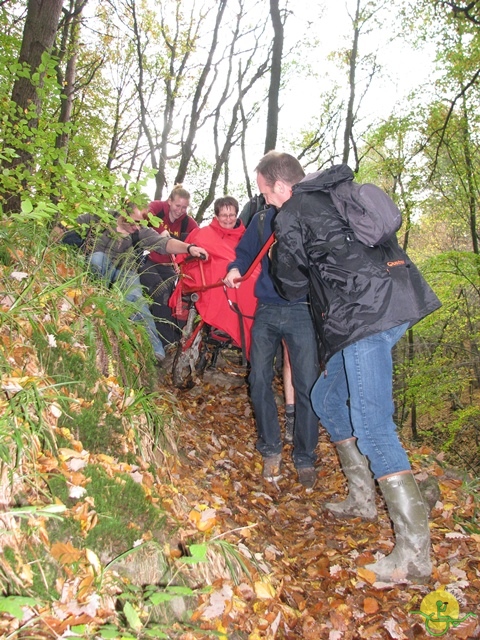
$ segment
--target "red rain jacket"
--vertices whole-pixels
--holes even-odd
[[[170,299],[169,304],[175,314],[181,306],[182,289],[187,292],[189,287],[196,287],[221,281],[226,276],[228,263],[235,260],[235,249],[246,229],[241,221],[234,229],[226,229],[220,226],[218,219],[214,218],[210,225],[192,230],[184,242],[195,244],[207,250],[210,258],[200,264],[200,260],[184,261],[188,257],[184,254],[176,256],[182,272],[180,280]],[[260,264],[253,274],[236,289],[228,288],[223,285],[197,292],[200,296],[196,306],[199,314],[205,322],[229,335],[238,347],[242,347],[240,317],[232,308],[231,304],[237,305],[241,313],[245,334],[245,344],[247,359],[250,351],[250,337],[257,300],[254,294],[254,286],[260,272]],[[202,282],[201,270],[203,270],[204,282]]]

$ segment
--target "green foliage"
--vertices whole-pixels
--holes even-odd
[[[99,551],[110,551],[115,550],[119,553],[133,547],[135,540],[139,539],[144,532],[157,530],[163,527],[164,517],[161,511],[148,500],[141,485],[137,483],[127,474],[118,474],[113,478],[109,477],[104,470],[93,465],[88,465],[83,472],[89,480],[87,487],[87,495],[93,499],[98,517],[98,523],[87,535],[85,543],[88,548]]]
[[[21,596],[9,596],[7,597],[0,597],[0,612],[4,612],[15,617],[19,620],[23,620],[24,612],[23,607],[28,606],[32,607],[37,604],[37,600],[33,598]]]
[[[149,177],[148,172],[138,184],[129,175],[117,176],[106,168],[98,154],[98,147],[89,135],[85,135],[71,122],[65,124],[57,122],[53,114],[57,108],[59,92],[55,72],[56,61],[46,55],[44,67],[45,74],[42,86],[38,90],[43,96],[40,117],[33,104],[28,112],[20,111],[12,101],[3,100],[3,116],[0,120],[0,160],[4,160],[4,167],[0,174],[0,215],[4,204],[10,195],[17,194],[21,197],[22,205],[19,221],[47,224],[57,217],[67,223],[73,222],[78,215],[85,212],[100,214],[108,209],[118,207],[127,197],[143,204],[145,200],[142,190]],[[57,137],[68,134],[71,142],[68,151],[56,145]],[[15,66],[10,69],[17,75],[29,77],[28,68]],[[104,128],[106,123],[99,118],[98,126],[90,128],[90,132]],[[28,155],[30,167],[18,161],[24,154]],[[29,78],[35,83],[39,79]]]
[[[6,512],[11,515],[22,518],[29,519],[33,516],[44,518],[51,518],[61,520],[63,519],[61,515],[65,512],[66,508],[63,504],[49,504],[51,505],[31,506],[26,506],[14,508]]]
[[[0,358],[5,396],[0,415],[0,459],[13,471],[31,458],[32,464],[40,446],[55,453],[58,446],[71,446],[67,433],[73,432],[78,440],[92,452],[108,453],[135,461],[137,454],[150,461],[153,449],[163,443],[164,410],[157,409],[157,395],[149,393],[149,385],[154,384],[153,365],[148,365],[151,348],[143,331],[129,319],[132,311],[118,291],[111,292],[97,284],[82,272],[83,266],[77,256],[60,246],[48,250],[49,235],[44,224],[27,225],[19,216],[11,216],[2,230],[7,265],[0,271],[0,298],[9,302],[0,307],[2,330]],[[62,537],[80,540],[79,524],[65,521],[49,524]],[[50,493],[59,497],[64,504],[69,502],[65,484],[49,478]],[[31,478],[22,471],[22,479],[44,493],[43,477],[34,474]],[[117,375],[130,385],[125,391],[114,381]],[[126,433],[134,438],[126,453]],[[20,361],[25,370],[15,370],[13,361]],[[103,352],[105,371],[100,368]],[[17,504],[22,504],[23,498],[19,493]],[[144,521],[151,522],[152,512]],[[17,349],[13,360],[11,349]],[[20,272],[20,279],[11,276]],[[105,375],[112,375],[109,383]]]
[[[128,473],[109,474],[100,466],[90,464],[82,470],[87,479],[86,494],[81,499],[89,498],[98,517],[95,526],[89,530],[86,536],[82,533],[80,522],[70,517],[48,522],[49,537],[53,541],[65,542],[70,541],[79,548],[86,547],[101,555],[115,556],[134,550],[134,543],[145,533],[149,531],[157,535],[163,529],[165,519],[161,510],[150,502],[141,485],[133,480]],[[49,489],[53,496],[62,501],[70,508],[79,498],[69,498],[68,485],[63,475],[53,472],[47,479]]]
[[[210,592],[212,587],[193,588],[185,584],[178,584],[182,579],[181,573],[164,576],[168,583],[139,585],[124,581],[122,591],[119,596],[119,604],[120,616],[117,624],[103,625],[98,631],[101,638],[130,637],[128,633],[134,633],[137,638],[157,637],[162,638],[173,638],[187,629],[195,630],[195,626],[191,624],[190,620],[192,612],[188,608],[188,603],[194,603],[198,595]],[[188,562],[192,565],[207,562],[208,543],[190,545],[189,550],[193,552]],[[144,544],[127,551],[114,561],[115,565],[120,559],[142,552]],[[160,547],[157,552],[162,553]]]
[[[63,504],[67,505],[69,502],[69,497],[67,481],[64,475],[57,473],[52,473],[45,476],[45,480],[48,486],[50,493],[54,498],[58,500]],[[65,518],[61,521],[65,522]]]
[[[457,521],[466,532],[472,534],[480,535],[480,479],[478,474],[476,478],[466,480],[463,485],[463,490],[473,501],[474,506],[472,515],[469,519],[461,518],[457,518]]]
[[[449,423],[448,427],[449,431],[449,439],[443,444],[444,448],[450,448],[455,442],[459,433],[466,427],[471,426],[475,427],[479,423],[480,413],[480,408],[473,406],[468,407],[457,411],[457,415],[456,419]],[[475,460],[478,456],[478,446],[477,451],[473,453]],[[478,439],[477,437],[477,442],[480,442],[480,430]]]
[[[0,459],[6,463],[12,463],[12,454],[18,465],[23,456],[31,456],[35,449],[34,443],[36,439],[47,449],[54,450],[56,446],[55,438],[50,426],[49,411],[54,397],[56,401],[60,396],[54,386],[45,385],[33,378],[25,380],[22,387],[19,383],[16,388],[13,382],[10,390],[11,396],[0,416]]]
[[[42,369],[48,380],[27,379],[13,396],[8,409],[0,418],[0,427],[19,444],[25,435],[18,425],[24,425],[23,414],[28,426],[41,432],[45,424],[44,416],[54,395],[63,412],[60,419],[60,426],[75,427],[76,435],[95,450],[118,454],[118,434],[124,432],[124,414],[137,409],[145,413],[147,425],[158,438],[161,430],[156,413],[151,407],[153,398],[147,397],[155,379],[151,347],[143,328],[129,319],[136,305],[126,304],[122,292],[116,287],[109,290],[80,270],[85,268],[67,248],[59,246],[47,252],[48,235],[45,226],[27,224],[17,216],[12,216],[3,231],[5,238],[4,247],[10,263],[1,280],[2,292],[12,303],[9,307],[0,309],[0,318],[4,327],[23,336],[23,342],[31,342],[39,356]],[[119,411],[114,411],[107,401],[108,389],[98,383],[103,374],[119,368],[125,383],[131,388],[141,387],[139,394]],[[69,309],[73,319],[66,326],[61,318]],[[82,403],[80,399],[90,397],[92,389],[98,389],[91,402]],[[0,351],[0,363],[7,370],[8,364]],[[13,272],[23,272],[20,280],[10,277]],[[22,435],[15,437],[19,428]]]
[[[37,601],[55,601],[58,597],[56,581],[60,573],[57,562],[50,556],[45,557],[45,549],[44,544],[34,539],[31,544],[27,544],[22,550],[22,562],[28,563],[32,570],[32,585],[25,589],[25,593],[29,595],[35,595]]]
[[[10,597],[6,600],[0,596],[0,607],[7,607],[2,610],[12,613],[12,609],[19,612],[19,606],[38,604],[43,600],[51,601],[58,597],[55,586],[55,582],[59,575],[57,563],[49,556],[45,557],[45,546],[35,538],[34,527],[30,527],[26,522],[22,522],[22,528],[26,533],[26,539],[20,554],[18,549],[6,545],[2,551],[3,556],[0,566],[0,593]],[[22,580],[22,573],[25,565],[30,566],[28,584],[24,584]],[[22,600],[26,597],[36,598],[34,604],[29,600]]]
[[[108,392],[100,388],[94,400],[80,411],[75,413],[73,418],[65,411],[59,421],[59,427],[64,427],[71,428],[76,437],[80,440],[87,450],[94,452],[103,452],[110,455],[118,455],[118,444],[115,443],[115,436],[121,433],[122,424],[120,419],[114,420],[110,418],[107,425],[106,414],[106,405]]]
[[[477,406],[470,405],[456,410],[454,419],[444,424],[436,424],[432,436],[432,442],[439,448],[448,453],[448,458],[451,463],[457,467],[479,476],[480,472],[480,430],[479,426],[480,410]]]
[[[476,426],[476,394],[480,384],[480,362],[479,358],[480,330],[480,263],[478,255],[467,252],[451,251],[424,262],[423,271],[442,302],[442,307],[413,328],[415,348],[413,355],[406,350],[397,368],[398,378],[403,380],[403,401],[408,408],[414,403],[420,419],[420,436],[438,451],[446,451],[450,463],[479,473],[478,452],[479,435]],[[451,409],[446,418],[446,409]]]

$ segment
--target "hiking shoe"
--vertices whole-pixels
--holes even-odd
[[[277,454],[272,456],[266,457],[263,458],[263,469],[262,474],[263,478],[270,481],[279,479],[281,476],[280,469],[281,471],[282,456],[281,454]]]
[[[290,415],[286,414],[285,417],[285,425],[284,442],[288,444],[293,443],[294,421],[295,419],[294,415]]]
[[[316,471],[314,467],[303,467],[298,469],[297,468],[298,478],[299,482],[308,490],[312,490],[316,483],[317,479],[317,475]]]

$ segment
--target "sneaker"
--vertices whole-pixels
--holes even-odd
[[[312,490],[316,483],[317,479],[317,475],[316,471],[314,467],[303,467],[298,469],[297,468],[298,478],[299,482],[308,490]]]
[[[282,455],[278,454],[273,456],[263,458],[263,469],[262,474],[263,478],[270,481],[279,479],[281,476],[280,469],[281,471]]]
[[[294,423],[294,419],[295,421],[294,415],[289,415],[285,414],[285,425],[284,442],[288,444],[293,443]]]

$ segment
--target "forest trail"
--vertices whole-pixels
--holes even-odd
[[[445,588],[458,600],[461,615],[480,612],[480,539],[478,523],[468,531],[458,524],[458,520],[474,522],[475,500],[463,491],[461,478],[442,464],[431,451],[411,449],[410,454],[418,480],[434,475],[439,483],[441,494],[430,515],[433,552],[434,572],[429,585],[372,585],[372,574],[363,568],[377,551],[387,554],[392,547],[393,533],[382,500],[378,494],[379,521],[372,524],[358,519],[341,522],[322,509],[322,503],[342,498],[345,485],[334,450],[322,428],[318,448],[318,483],[310,494],[299,484],[291,459],[291,444],[284,447],[283,477],[275,484],[264,481],[261,476],[261,457],[255,449],[256,432],[244,374],[228,366],[219,371],[209,372],[190,389],[179,391],[177,397],[180,416],[178,438],[180,457],[172,472],[172,481],[189,510],[195,505],[215,510],[215,524],[205,537],[220,537],[237,545],[245,545],[267,573],[270,584],[268,593],[234,591],[244,601],[241,608],[226,606],[219,618],[228,638],[331,640],[366,638],[398,640],[433,637],[426,631],[424,617],[412,612],[420,609],[423,598],[433,591]],[[463,624],[450,624],[444,638],[480,638],[480,618],[470,616]],[[195,613],[206,629],[219,628],[203,617],[201,606]],[[190,527],[185,533],[184,543],[195,530]],[[437,632],[445,630],[445,626],[436,628]]]

